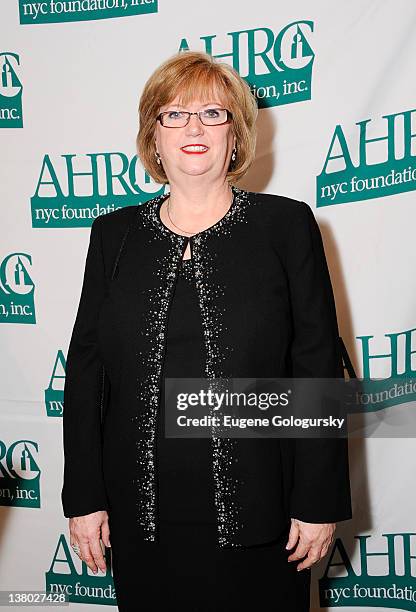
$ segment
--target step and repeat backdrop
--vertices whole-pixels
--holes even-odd
[[[51,590],[69,595],[71,607],[83,606],[90,610],[117,605],[111,573],[93,575],[69,547],[68,519],[63,516],[60,498],[63,472],[62,423],[66,354],[78,304],[92,220],[98,215],[147,200],[165,189],[147,176],[135,154],[138,102],[144,83],[158,64],[180,49],[203,50],[234,66],[250,84],[259,104],[257,159],[240,186],[250,190],[284,195],[308,202],[319,222],[333,285],[347,377],[378,381],[377,394],[363,400],[373,417],[370,435],[355,435],[349,440],[354,519],[338,524],[335,541],[328,555],[312,571],[311,609],[382,610],[394,609],[416,611],[415,440],[411,433],[415,417],[416,323],[415,231],[416,223],[416,92],[414,66],[416,54],[416,5],[413,0],[332,2],[325,0],[273,3],[268,0],[191,2],[187,0],[2,0],[0,10],[0,338],[0,590]]]

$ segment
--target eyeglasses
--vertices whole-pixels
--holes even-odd
[[[211,108],[213,109],[206,109],[198,112],[178,111],[169,111],[160,113],[155,120],[160,120],[161,126],[169,128],[177,128],[184,127],[189,123],[191,115],[197,115],[203,125],[210,126],[220,125],[229,122],[232,118],[231,112],[226,109]]]

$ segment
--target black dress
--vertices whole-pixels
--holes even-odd
[[[158,491],[160,528],[158,543],[139,541],[133,533],[130,538],[123,530],[119,521],[110,522],[113,574],[119,610],[123,612],[175,610],[183,612],[225,612],[253,610],[265,611],[304,612],[309,610],[310,570],[295,571],[297,562],[288,563],[285,549],[288,533],[287,529],[276,542],[243,548],[220,549],[218,545],[210,439],[164,438],[164,384],[162,387],[157,444]],[[169,319],[163,377],[203,378],[205,358],[201,319],[193,273],[193,260],[182,260],[179,271]]]

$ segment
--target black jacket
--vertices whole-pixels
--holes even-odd
[[[78,516],[105,509],[136,527],[145,541],[156,541],[158,529],[156,432],[167,319],[180,259],[190,239],[206,347],[206,378],[344,377],[334,300],[319,227],[308,204],[281,196],[249,192],[233,187],[234,199],[229,211],[218,223],[190,238],[173,233],[160,221],[159,210],[166,195],[158,196],[143,204],[126,207],[96,218],[92,225],[81,298],[67,356],[63,422],[65,463],[62,499],[65,517]],[[264,543],[278,537],[292,518],[318,523],[335,522],[351,518],[347,439],[270,439],[214,438],[212,442],[219,547]]]

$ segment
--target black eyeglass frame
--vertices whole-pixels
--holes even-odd
[[[223,108],[214,108],[212,109],[207,109],[196,112],[182,111],[176,111],[182,113],[187,116],[187,122],[182,126],[168,126],[164,125],[162,119],[164,115],[168,114],[174,111],[166,111],[161,113],[156,117],[156,121],[159,121],[162,126],[169,129],[177,129],[181,127],[186,127],[189,123],[191,115],[198,115],[200,122],[204,125],[210,127],[214,127],[228,123],[232,120],[233,116],[231,112],[227,109]],[[214,124],[206,124],[202,121],[201,117],[201,113],[206,112],[208,110],[217,110],[219,111],[224,110],[227,112],[227,116],[226,120],[220,123]]]

